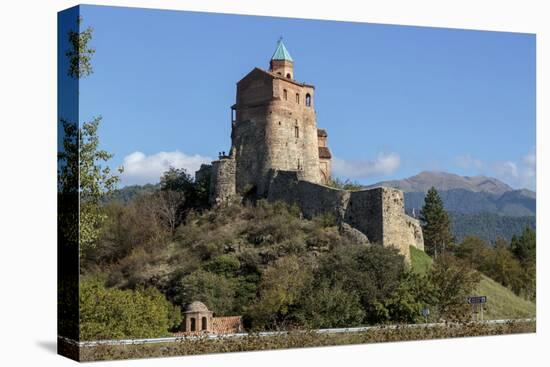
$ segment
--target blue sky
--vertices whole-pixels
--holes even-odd
[[[295,79],[315,85],[318,126],[328,130],[336,176],[366,183],[411,176],[425,170],[442,170],[464,175],[484,174],[499,178],[515,187],[535,188],[535,35],[526,34],[276,18],[91,6],[83,6],[80,13],[86,25],[95,28],[91,44],[97,50],[93,60],[94,74],[80,81],[79,120],[86,121],[97,115],[103,115],[100,137],[103,148],[115,154],[111,166],[125,165],[123,184],[143,183],[158,180],[158,174],[170,164],[192,169],[230,147],[230,106],[234,103],[236,82],[256,66],[266,68],[280,35],[295,62]]]

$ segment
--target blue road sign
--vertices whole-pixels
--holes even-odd
[[[468,303],[471,304],[483,304],[487,302],[487,297],[485,296],[470,296],[472,297],[468,297]]]

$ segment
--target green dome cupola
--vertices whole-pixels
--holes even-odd
[[[280,38],[277,43],[277,47],[270,61],[270,72],[281,76],[290,79],[294,79],[293,60],[282,40],[282,38]]]

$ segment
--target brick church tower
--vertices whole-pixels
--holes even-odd
[[[318,131],[314,106],[314,86],[296,81],[294,71],[294,60],[280,39],[270,62],[270,67],[267,71],[256,67],[237,83],[236,103],[232,107],[232,146],[228,159],[234,160],[235,190],[238,195],[246,195],[265,196],[270,174],[273,170],[298,171],[302,180],[314,183],[326,183],[330,176],[330,152],[326,144],[327,133],[323,130]]]

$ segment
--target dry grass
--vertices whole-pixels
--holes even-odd
[[[80,361],[87,361],[126,359],[177,356],[216,353],[298,348],[357,344],[402,341],[479,336],[497,335],[535,332],[535,322],[518,322],[514,323],[496,325],[480,324],[473,324],[453,325],[428,328],[424,327],[412,328],[385,328],[356,333],[328,334],[319,334],[311,332],[299,333],[292,333],[285,335],[262,337],[254,335],[240,338],[232,338],[213,340],[185,340],[180,342],[136,345],[84,347],[80,349]]]

